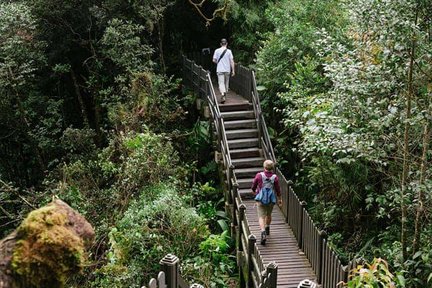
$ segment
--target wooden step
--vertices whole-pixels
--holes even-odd
[[[252,158],[246,158],[232,159],[232,164],[233,164],[235,168],[246,168],[257,167],[262,165],[265,159],[261,157],[254,157]]]
[[[254,128],[256,129],[244,129],[230,130],[226,131],[226,135],[228,140],[234,139],[249,138],[257,138],[258,136],[258,129]]]
[[[257,139],[259,138],[243,138],[245,139],[240,139],[228,140],[228,145],[230,150],[243,148],[247,148],[258,147],[259,140]]]
[[[258,148],[258,147],[254,147],[252,148],[236,149],[230,150],[230,153],[231,159],[241,158],[250,157],[257,157],[261,156],[261,149]]]
[[[232,112],[221,112],[221,115],[224,120],[234,120],[255,119],[255,116],[254,111],[236,111]]]
[[[263,169],[262,165],[261,167],[242,168],[236,168],[234,171],[236,175],[237,178],[248,178],[253,179],[257,173],[262,171]]]
[[[246,102],[240,103],[231,103],[219,104],[219,108],[221,112],[237,111],[252,110],[253,110],[253,107],[251,103],[244,101]]]
[[[226,130],[242,128],[255,128],[256,126],[256,120],[254,119],[248,119],[246,120],[238,120],[228,121],[224,121],[225,127]]]
[[[252,181],[250,187],[246,188],[239,189],[239,193],[242,199],[253,199],[255,197],[252,193],[251,187],[252,185]]]
[[[250,189],[252,185],[253,179],[249,178],[243,178],[241,179],[237,179],[237,182],[239,186],[239,189],[249,189],[250,192],[252,190]]]

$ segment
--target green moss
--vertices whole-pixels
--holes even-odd
[[[63,287],[68,276],[72,273],[80,271],[83,263],[85,261],[84,254],[85,249],[83,241],[71,228],[68,222],[68,216],[65,210],[55,205],[50,205],[34,211],[30,213],[17,230],[18,240],[14,250],[12,261],[12,268],[19,277],[23,281],[32,287]]]

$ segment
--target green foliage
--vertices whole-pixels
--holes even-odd
[[[402,262],[400,252],[393,243],[400,243],[400,208],[402,203],[407,207],[409,219],[413,220],[417,208],[422,216],[424,203],[430,203],[430,185],[429,152],[422,156],[423,143],[431,140],[422,133],[430,121],[430,78],[432,66],[423,60],[430,58],[431,45],[430,30],[430,6],[424,1],[367,1],[360,0],[348,2],[288,1],[283,8],[270,9],[268,14],[277,29],[268,38],[258,56],[257,63],[259,79],[267,88],[262,92],[271,124],[275,129],[277,155],[282,155],[281,164],[297,161],[297,189],[313,205],[312,210],[314,216],[328,232],[334,233],[330,238],[346,255],[367,246],[374,248],[361,250],[368,256],[387,255],[392,267],[405,272],[409,287],[426,287],[430,260],[420,261],[416,251],[408,251],[417,256],[415,261]],[[400,177],[402,170],[403,143],[405,123],[409,124],[407,139],[409,146],[409,169],[406,195],[403,200],[400,195]],[[412,45],[415,45],[414,70],[410,79],[408,70]],[[411,117],[407,120],[406,107],[406,95],[412,93]],[[421,238],[429,234],[426,223],[422,222]],[[408,241],[412,240],[414,227],[410,225]],[[289,151],[288,145],[294,146],[294,154]],[[416,265],[423,267],[414,272]],[[409,92],[411,78],[413,86]],[[429,222],[421,216],[422,221]],[[419,199],[422,192],[425,196]]]
[[[20,186],[31,183],[38,178],[57,155],[57,149],[56,140],[60,132],[62,117],[60,110],[62,102],[58,97],[49,97],[39,90],[39,75],[46,66],[46,59],[45,55],[46,43],[37,39],[37,24],[34,16],[26,4],[13,2],[13,3],[0,3],[0,93],[2,97],[0,101],[0,131],[0,172],[6,180],[19,182]]]
[[[292,110],[302,109],[296,100],[302,99],[305,103],[322,101],[319,95],[328,89],[328,81],[322,74],[322,66],[315,45],[317,32],[325,28],[338,38],[343,38],[345,19],[345,12],[339,0],[333,1],[281,1],[276,5],[270,7],[266,12],[266,16],[275,28],[267,34],[257,55],[256,63],[258,82],[264,89],[260,92],[262,99],[262,105],[268,121],[268,126],[275,128],[272,138],[274,139],[276,153],[279,157],[278,161],[283,169],[287,169],[293,173],[298,156],[290,150],[290,146],[294,146],[293,139],[297,134],[298,130],[285,124],[286,119],[297,119],[287,114]],[[277,94],[282,92],[287,92],[287,94]]]
[[[62,167],[60,172],[63,180],[56,188],[59,196],[63,199],[68,200],[72,207],[79,208],[88,219],[92,219],[99,224],[102,219],[112,219],[113,215],[106,215],[107,208],[123,211],[133,195],[138,195],[144,187],[164,181],[177,174],[179,169],[175,166],[178,162],[178,157],[170,143],[164,136],[154,134],[150,132],[144,133],[131,133],[114,137],[109,146],[104,149],[94,158],[89,158],[87,162],[78,160]]]
[[[160,185],[144,190],[138,200],[132,202],[122,219],[118,223],[110,232],[110,249],[108,255],[108,263],[99,270],[100,275],[93,285],[107,287],[141,287],[142,283],[158,273],[159,261],[168,251],[183,259],[191,257],[199,243],[208,236],[209,232],[204,220],[192,209],[187,207],[180,198],[176,189],[162,182]]]
[[[266,10],[275,5],[278,5],[280,1],[273,0],[271,1],[249,1],[237,0],[235,1],[230,1],[229,14],[229,22],[233,27],[231,36],[232,40],[230,44],[233,48],[235,55],[236,62],[244,64],[251,64],[255,57],[256,52],[259,50],[261,41],[265,38],[265,34],[273,29],[273,24],[265,14]]]
[[[0,225],[3,234],[11,231],[32,207],[48,201],[54,195],[59,195],[88,218],[97,230],[96,243],[92,249],[92,264],[85,268],[85,274],[66,281],[67,287],[138,287],[155,274],[158,267],[147,264],[156,263],[168,252],[176,253],[183,261],[197,256],[203,263],[209,263],[211,257],[221,259],[221,264],[214,263],[217,275],[208,276],[219,285],[235,271],[234,257],[222,258],[234,247],[226,246],[220,254],[215,246],[230,242],[226,234],[212,237],[203,251],[198,246],[210,234],[208,226],[216,233],[227,229],[226,216],[221,210],[220,192],[209,184],[189,186],[197,180],[215,181],[217,168],[208,151],[211,147],[208,123],[196,119],[193,97],[180,95],[178,80],[160,73],[165,70],[163,51],[167,43],[175,48],[172,53],[177,54],[185,40],[182,33],[175,35],[165,19],[167,10],[171,5],[182,6],[182,1],[131,1],[111,0],[95,1],[25,0],[0,3],[0,92],[3,96],[0,100],[0,209]],[[176,23],[189,23],[173,8],[170,15],[179,19]],[[164,187],[160,182],[171,182],[173,187]],[[195,207],[196,211],[186,207],[185,200]],[[258,18],[254,17],[253,23],[258,24]],[[94,273],[96,266],[101,269]]]
[[[2,238],[9,234],[21,222],[34,207],[31,203],[39,203],[43,201],[43,197],[32,189],[23,189],[16,186],[12,183],[8,182],[2,180],[0,174],[0,209],[2,212],[0,215],[1,230],[0,234],[0,238]]]
[[[353,288],[367,287],[368,288],[381,288],[401,287],[405,287],[404,282],[404,278],[400,275],[396,278],[389,270],[388,265],[386,261],[380,258],[373,260],[371,264],[366,264],[362,267],[361,265],[357,267],[351,272],[350,279],[344,287]],[[396,285],[397,282],[400,285]]]
[[[331,31],[336,31],[340,29],[344,19],[344,10],[340,8],[340,1],[335,0],[333,1],[282,1],[276,5],[270,7],[265,15],[274,26],[274,30],[266,34],[266,39],[261,50],[257,53],[257,66],[259,82],[268,88],[267,94],[273,94],[281,89],[286,82],[290,79],[290,75],[296,70],[296,65],[301,65],[302,62],[309,57],[315,57],[316,52],[313,46],[316,38],[316,32],[323,28],[327,28]]]
[[[120,19],[114,18],[108,22],[108,25],[102,37],[101,42],[105,55],[119,67],[129,72],[144,71],[151,67],[148,67],[149,57],[153,52],[151,47],[142,43],[142,39],[139,37],[140,33],[144,30],[143,26],[128,21],[124,21]]]
[[[397,277],[403,279],[405,284],[403,287],[428,287],[432,282],[432,263],[431,259],[432,255],[429,241],[425,239],[421,246],[422,248],[411,256],[404,262],[402,258],[402,253],[400,241],[395,236],[395,231],[390,230],[386,233],[382,233],[381,238],[382,245],[376,249],[375,254],[379,254],[392,260],[392,264],[393,270],[398,271]],[[422,235],[427,238],[430,231]],[[393,235],[389,234],[393,232]]]
[[[183,266],[182,270],[186,276],[198,283],[200,283],[206,287],[226,287],[231,285],[235,285],[235,281],[232,276],[236,268],[236,264],[235,257],[228,254],[229,250],[232,248],[233,242],[228,235],[228,231],[224,231],[223,233],[218,235],[212,234],[204,241],[200,243],[199,248],[200,251],[198,256],[186,260]]]

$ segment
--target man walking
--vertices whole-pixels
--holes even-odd
[[[217,73],[219,90],[221,94],[221,103],[225,103],[226,99],[226,95],[228,91],[229,85],[229,76],[235,76],[233,55],[231,50],[226,47],[228,43],[226,39],[221,39],[221,48],[216,49],[213,56],[213,62],[217,64],[217,68],[216,71]]]
[[[258,216],[261,233],[261,244],[265,245],[266,241],[266,237],[270,234],[270,226],[272,219],[271,215],[274,205],[277,202],[280,207],[282,204],[281,193],[279,184],[279,180],[276,174],[273,173],[274,163],[270,160],[265,160],[263,164],[265,171],[257,173],[255,177],[251,188],[253,193],[256,197],[255,198],[257,205]]]

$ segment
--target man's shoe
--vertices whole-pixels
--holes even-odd
[[[265,229],[266,235],[270,235],[270,226],[267,226]]]
[[[265,245],[266,241],[266,233],[267,232],[263,231],[261,233],[261,245]]]
[[[226,93],[222,94],[221,101],[222,104],[225,103],[226,99],[226,94],[224,94]]]

